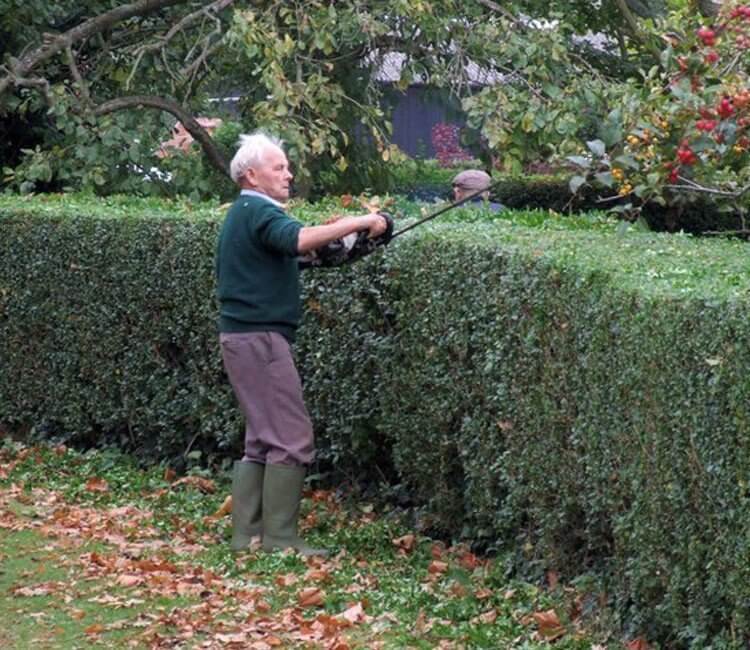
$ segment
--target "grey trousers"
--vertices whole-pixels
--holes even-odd
[[[306,465],[312,462],[314,455],[314,438],[311,420],[304,403],[300,378],[294,363],[289,342],[278,332],[247,332],[243,333],[220,333],[220,342],[224,366],[246,422],[244,461],[288,465]]]

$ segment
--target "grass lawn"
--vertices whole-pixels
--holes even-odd
[[[312,542],[336,550],[329,559],[304,559],[288,551],[267,554],[254,548],[236,555],[229,551],[230,520],[225,502],[230,488],[227,476],[211,479],[199,473],[178,479],[163,468],[141,469],[128,457],[112,452],[78,453],[63,447],[27,447],[6,443],[0,450],[0,648],[250,648],[322,648],[334,650],[393,648],[555,648],[561,650],[646,648],[640,639],[624,643],[607,635],[604,620],[582,615],[591,607],[588,597],[574,588],[555,584],[542,587],[510,579],[505,558],[480,558],[461,545],[449,547],[406,530],[394,513],[378,512],[369,503],[343,503],[329,491],[311,491],[303,503],[303,529]]]

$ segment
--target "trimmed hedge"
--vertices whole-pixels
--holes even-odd
[[[553,566],[569,578],[587,572],[604,577],[614,604],[631,627],[672,647],[743,647],[750,638],[750,262],[746,243],[616,230],[599,220],[597,229],[582,230],[555,218],[536,228],[505,221],[427,224],[354,267],[305,274],[306,319],[297,345],[307,398],[318,431],[322,457],[343,474],[381,474],[406,485],[424,510],[423,525],[495,544],[515,541],[527,572]],[[221,369],[214,328],[212,251],[222,211],[207,208],[173,216],[149,204],[75,204],[37,198],[26,202],[0,197],[0,252],[5,266],[0,283],[0,420],[7,425],[89,442],[118,439],[157,456],[182,450],[191,442],[209,450],[236,445],[242,425]]]

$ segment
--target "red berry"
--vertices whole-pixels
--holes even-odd
[[[710,47],[714,45],[716,41],[716,32],[712,29],[705,26],[701,26],[697,31],[697,35],[699,39],[703,41],[703,44]]]
[[[719,116],[723,119],[730,117],[734,113],[734,109],[731,100],[727,97],[723,97],[719,103],[716,110]]]
[[[716,120],[706,119],[701,119],[696,122],[696,127],[698,130],[708,132],[712,131],[716,128],[717,124]]]
[[[711,50],[706,55],[704,60],[708,65],[716,63],[719,59],[719,55],[715,50]]]

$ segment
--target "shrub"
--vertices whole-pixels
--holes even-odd
[[[747,514],[750,470],[750,281],[745,244],[623,230],[599,219],[588,230],[573,220],[552,218],[535,227],[516,225],[512,218],[462,223],[458,219],[425,226],[355,266],[305,275],[306,321],[299,335],[300,366],[324,461],[340,474],[386,478],[408,487],[423,511],[422,526],[495,545],[520,538],[520,567],[532,573],[551,566],[568,578],[585,571],[602,576],[624,619],[653,639],[677,647],[739,647],[750,636]],[[23,202],[0,196],[0,252],[8,268],[0,283],[0,420],[33,433],[95,443],[120,440],[154,458],[192,446],[227,455],[242,425],[220,367],[214,324],[212,256],[221,210],[172,204],[63,201],[41,197]],[[311,209],[300,209],[306,220],[318,218]]]

